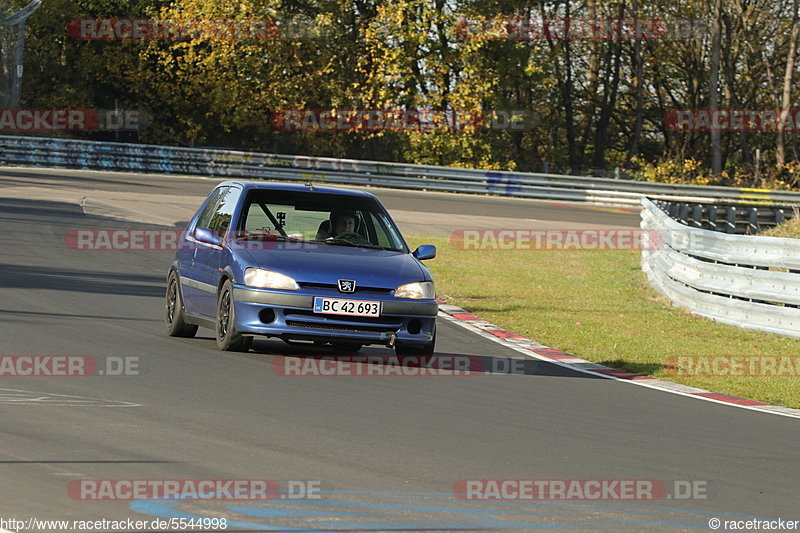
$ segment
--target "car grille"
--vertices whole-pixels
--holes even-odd
[[[397,332],[397,328],[385,326],[353,326],[321,323],[315,322],[308,322],[292,320],[287,320],[286,323],[289,326],[324,330],[357,332],[374,333],[380,333]]]
[[[338,291],[338,285],[334,284],[303,282],[298,282],[299,285],[304,288],[320,288]],[[359,286],[357,283],[355,293],[366,292],[370,292],[384,294],[390,293],[393,289],[389,289],[377,287],[373,287]],[[346,293],[350,295],[354,293]]]
[[[286,320],[298,320],[303,321],[309,318],[314,317],[315,324],[322,317],[328,320],[343,321],[351,323],[363,323],[371,327],[378,326],[391,329],[399,329],[402,325],[402,320],[395,317],[368,317],[330,314],[316,313],[310,310],[295,309],[285,311]]]

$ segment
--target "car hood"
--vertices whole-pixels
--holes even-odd
[[[284,246],[278,245],[268,250],[248,250],[260,268],[276,271],[292,277],[301,283],[337,284],[339,279],[355,280],[357,286],[393,289],[402,284],[432,279],[426,269],[409,253],[334,245],[288,243]]]

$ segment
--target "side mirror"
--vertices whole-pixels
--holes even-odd
[[[194,232],[194,238],[198,241],[204,244],[215,246],[221,246],[223,240],[215,234],[211,229],[205,228],[196,228]]]
[[[436,257],[436,247],[433,245],[421,245],[411,254],[419,260],[423,260],[432,259]]]

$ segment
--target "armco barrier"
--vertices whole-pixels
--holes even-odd
[[[683,225],[671,218],[652,201],[646,198],[642,200],[641,225],[651,243],[642,250],[642,267],[652,287],[671,300],[674,305],[722,323],[800,338],[800,239],[727,234]]]
[[[338,184],[361,185],[407,189],[495,195],[637,207],[645,195],[657,199],[711,204],[746,203],[757,205],[787,205],[800,203],[800,193],[794,192],[642,182],[602,178],[458,168],[317,157],[311,157],[199,148],[190,148],[17,136],[0,136],[0,165],[198,175],[249,179],[308,180]]]
[[[798,206],[758,205],[724,204],[702,204],[690,202],[677,202],[657,200],[653,202],[673,219],[684,225],[735,234],[742,234],[755,235],[798,215]]]

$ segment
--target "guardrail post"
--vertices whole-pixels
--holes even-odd
[[[708,225],[710,230],[714,231],[718,231],[716,222],[717,212],[717,208],[714,204],[708,207]]]
[[[726,233],[731,234],[735,234],[735,227],[736,207],[731,206],[727,208],[726,217],[727,221],[726,228]]]
[[[689,208],[688,204],[680,204],[678,221],[682,224],[688,225],[689,212]]]
[[[746,233],[750,235],[755,235],[758,231],[758,215],[757,208],[750,208],[748,213],[749,217],[749,222]]]
[[[703,218],[703,205],[694,205],[692,211],[692,226],[702,228],[703,226],[702,222]]]

